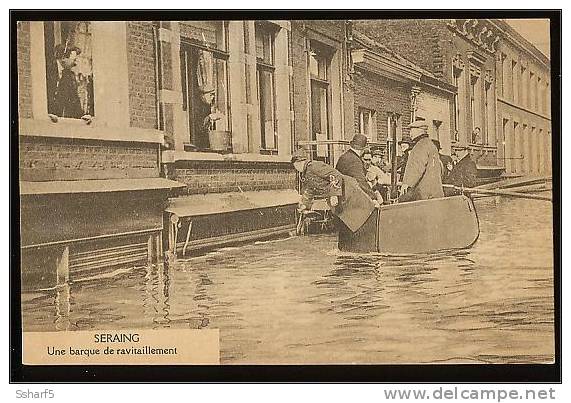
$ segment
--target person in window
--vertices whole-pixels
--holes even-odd
[[[52,103],[53,107],[49,116],[52,121],[57,122],[59,117],[68,118],[83,119],[90,123],[91,121],[91,116],[85,113],[82,107],[78,91],[78,85],[75,73],[73,70],[77,63],[77,59],[81,52],[80,48],[73,46],[65,46],[59,43],[54,50],[54,55],[56,60],[58,73]]]
[[[470,150],[465,146],[459,148],[456,152],[459,158],[459,160],[454,166],[452,170],[444,182],[444,183],[453,185],[459,187],[471,188],[477,186],[477,168],[476,164],[471,157]],[[446,195],[461,194],[460,190],[446,188],[445,191]]]
[[[441,178],[441,165],[438,150],[428,135],[428,127],[424,121],[415,121],[410,126],[410,133],[413,143],[407,162],[401,187],[399,200],[400,202],[439,198],[444,196]]]
[[[479,127],[475,127],[472,133],[472,144],[478,144],[482,143],[481,130]]]
[[[216,95],[214,86],[210,84],[206,84],[200,87],[200,92],[201,106],[197,108],[202,120],[202,134],[198,140],[196,145],[200,148],[209,148],[209,131],[216,130],[224,130],[224,128],[219,127],[225,116],[217,109],[215,101],[216,99]]]

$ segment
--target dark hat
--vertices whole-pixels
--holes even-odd
[[[439,140],[434,139],[432,140],[437,149],[440,150],[442,149],[441,145]]]
[[[292,153],[291,163],[308,160],[307,152],[303,149],[300,148],[300,149],[295,150],[293,154]]]
[[[199,87],[201,92],[205,94],[208,93],[215,92],[215,89],[213,85],[211,84],[205,84]]]
[[[357,150],[361,150],[365,149],[368,140],[366,136],[362,134],[355,134],[351,141],[350,142],[350,146],[355,149]]]
[[[67,47],[62,44],[59,44],[54,47],[54,55],[56,59],[60,59],[65,57],[69,57],[72,51],[75,51],[77,55],[81,55],[81,49],[75,46],[67,46]]]
[[[407,135],[403,135],[402,139],[399,142],[399,144],[403,143],[410,144],[408,145],[412,144],[412,139],[411,137]]]

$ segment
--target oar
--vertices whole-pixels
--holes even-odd
[[[552,198],[548,196],[535,195],[531,194],[524,194],[516,192],[501,190],[495,190],[472,188],[464,188],[452,185],[447,184],[443,184],[443,188],[444,187],[461,191],[468,193],[480,194],[493,195],[513,197],[519,198],[539,200],[548,201],[552,201]]]

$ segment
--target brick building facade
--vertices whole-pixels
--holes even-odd
[[[473,150],[479,166],[483,169],[496,169],[502,166],[502,159],[498,160],[495,117],[496,111],[495,57],[501,33],[487,20],[404,20],[359,20],[354,23],[355,28],[398,53],[431,73],[437,79],[453,87],[454,92],[450,110],[450,127],[447,133],[439,134],[448,137],[452,148],[456,145],[469,145]],[[480,134],[475,133],[476,127],[480,129]]]
[[[292,31],[291,38],[292,72],[292,97],[294,105],[294,137],[297,145],[310,149],[313,157],[334,164],[344,149],[344,143],[351,139],[354,133],[353,124],[353,91],[350,73],[350,58],[348,41],[351,33],[351,24],[345,20],[299,20],[291,22]]]
[[[159,258],[162,252],[161,236],[163,209],[170,191],[180,185],[161,177],[160,156],[163,134],[158,128],[157,118],[136,99],[153,99],[157,95],[150,86],[141,86],[140,66],[154,64],[150,54],[144,54],[130,39],[132,28],[138,26],[136,22],[25,22],[18,22],[17,52],[19,104],[19,149],[21,216],[22,273],[26,285],[51,286],[83,272],[92,271],[119,264],[137,264]],[[68,73],[74,69],[77,79],[71,85]],[[109,42],[114,44],[113,51],[109,51]],[[69,97],[71,87],[75,92]]]
[[[549,62],[504,23],[493,20],[283,20],[232,21],[17,22],[17,61],[23,274],[33,282],[54,284],[78,273],[120,264],[138,264],[161,255],[163,247],[172,251],[258,238],[292,230],[294,224],[297,177],[289,162],[294,147],[310,148],[312,157],[334,164],[355,132],[365,133],[377,146],[386,147],[393,126],[401,138],[412,119],[426,119],[432,139],[439,139],[446,155],[457,145],[467,145],[475,151],[480,169],[504,168],[515,174],[547,172],[550,166]],[[73,88],[74,96],[61,96],[60,88]],[[474,127],[480,127],[481,136],[473,136]],[[75,79],[70,83],[70,59]],[[57,267],[47,274],[42,267]]]
[[[432,73],[413,63],[355,29],[353,33],[352,56],[354,68],[354,117],[355,131],[365,134],[372,142],[380,143],[376,147],[390,149],[394,130],[398,141],[409,132],[408,126],[413,120],[420,119],[427,121],[430,137],[440,141],[445,153],[450,153],[450,142],[447,134],[450,127],[450,111],[454,88],[436,77]]]

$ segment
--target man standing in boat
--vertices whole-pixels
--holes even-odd
[[[376,201],[376,196],[368,184],[366,177],[366,169],[362,157],[367,145],[367,136],[360,134],[355,134],[350,143],[350,148],[345,153],[341,155],[336,165],[336,168],[341,174],[355,178],[360,187],[371,199]]]
[[[465,146],[464,146],[456,150],[459,160],[454,167],[444,182],[444,183],[453,185],[458,187],[471,188],[477,186],[477,167],[475,162],[471,159],[470,150]],[[462,192],[447,188],[445,191],[447,195],[455,194],[459,194]]]
[[[444,197],[441,178],[441,164],[438,150],[428,135],[428,125],[423,121],[415,121],[410,126],[410,135],[413,143],[408,158],[400,191],[399,201],[403,202],[410,201]]]

